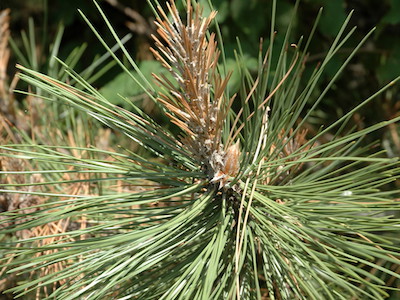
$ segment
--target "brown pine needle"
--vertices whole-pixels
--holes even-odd
[[[151,49],[157,60],[169,71],[176,82],[172,83],[166,76],[154,74],[155,81],[165,89],[167,93],[160,93],[158,100],[165,108],[172,123],[176,124],[183,132],[181,139],[183,145],[196,159],[211,182],[224,186],[228,177],[234,177],[237,173],[239,167],[233,164],[232,158],[238,161],[240,150],[239,142],[232,146],[225,147],[221,141],[224,124],[231,106],[235,97],[228,98],[225,92],[231,73],[224,78],[219,74],[217,66],[220,53],[213,32],[207,39],[207,31],[217,12],[213,11],[206,17],[202,17],[202,10],[199,5],[193,7],[190,1],[187,1],[187,25],[183,22],[173,1],[169,1],[166,7],[172,19],[168,18],[166,11],[159,7],[160,17],[156,22],[158,37],[154,37],[156,49]]]

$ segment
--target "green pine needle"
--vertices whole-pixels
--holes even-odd
[[[46,76],[35,69],[34,37],[23,36],[26,49],[32,48],[31,55],[21,61],[31,63],[30,67],[19,66],[21,79],[38,90],[39,94],[24,92],[27,96],[40,98],[68,113],[65,132],[35,139],[21,132],[24,142],[0,145],[1,160],[22,164],[20,169],[9,167],[0,172],[1,192],[10,201],[28,201],[31,205],[21,205],[1,214],[0,225],[2,233],[1,276],[16,276],[17,284],[6,291],[27,299],[36,293],[40,299],[352,299],[385,299],[400,280],[399,265],[399,192],[392,184],[400,178],[400,165],[397,159],[386,158],[385,153],[374,151],[375,143],[365,145],[364,136],[399,121],[400,116],[357,131],[348,126],[352,115],[398,81],[400,76],[335,121],[312,135],[303,129],[313,112],[372,31],[354,49],[326,87],[316,95],[316,87],[328,63],[350,38],[355,29],[346,29],[352,13],[348,16],[325,57],[309,78],[303,78],[306,55],[322,9],[309,37],[294,44],[290,43],[292,23],[288,27],[276,65],[272,65],[274,50],[276,0],[273,4],[270,44],[265,53],[260,50],[257,75],[246,68],[239,41],[236,60],[241,79],[239,92],[233,99],[224,84],[229,78],[225,51],[221,49],[222,65],[217,65],[219,53],[213,38],[223,48],[221,31],[216,23],[217,37],[208,31],[206,19],[212,20],[214,15],[202,16],[200,7],[187,1],[187,20],[191,25],[182,24],[173,2],[169,2],[165,12],[157,1],[150,4],[157,18],[159,33],[154,53],[177,81],[172,83],[165,74],[154,74],[161,91],[143,75],[109,22],[99,5],[95,4],[116,41],[116,47],[109,47],[84,14],[80,13],[113,59],[160,108],[175,125],[168,129],[133,103],[130,111],[115,105],[92,86],[94,65],[80,74],[72,69],[81,55],[79,51],[66,60],[51,59],[57,71]],[[110,128],[117,137],[109,148],[95,147],[103,126]],[[134,76],[115,54],[119,47],[138,76]],[[61,30],[52,53],[58,52]],[[329,133],[331,140],[323,141]]]

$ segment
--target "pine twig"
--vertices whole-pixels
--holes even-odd
[[[156,19],[157,30],[159,38],[153,35],[155,42],[156,49],[151,49],[155,56],[172,75],[176,81],[176,84],[169,81],[166,76],[153,74],[157,82],[169,93],[161,93],[157,100],[164,106],[171,121],[181,129],[184,136],[180,139],[186,149],[196,157],[211,182],[224,186],[228,177],[235,176],[238,171],[237,159],[240,154],[238,141],[225,151],[221,140],[224,122],[233,99],[228,99],[224,92],[228,82],[230,75],[223,79],[217,69],[220,52],[217,48],[217,44],[214,33],[207,40],[207,30],[216,15],[216,11],[212,11],[208,17],[202,17],[202,10],[199,5],[192,7],[191,2],[187,0],[187,25],[183,24],[173,0],[167,3],[168,11],[172,16],[171,22],[163,8],[158,7],[162,19]]]

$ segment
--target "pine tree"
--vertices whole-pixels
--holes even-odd
[[[204,15],[202,6],[186,1],[186,17],[182,18],[172,0],[164,8],[158,3],[151,4],[156,17],[157,34],[152,52],[167,72],[154,75],[155,84],[146,80],[97,4],[98,9],[127,59],[140,76],[134,77],[84,15],[85,20],[116,61],[157,104],[172,124],[166,129],[132,102],[130,110],[114,105],[64,62],[59,60],[70,80],[65,82],[22,66],[20,78],[41,91],[41,97],[71,107],[119,133],[141,146],[137,152],[116,144],[114,150],[34,143],[2,145],[2,157],[22,160],[32,164],[35,170],[7,171],[7,176],[41,174],[41,181],[4,184],[3,193],[40,196],[41,200],[28,212],[22,208],[3,213],[2,232],[15,236],[3,244],[6,253],[2,261],[9,274],[32,275],[31,279],[23,281],[10,290],[20,296],[47,287],[45,299],[343,299],[385,299],[390,288],[385,282],[400,278],[394,268],[399,262],[399,220],[394,216],[399,209],[399,190],[386,188],[400,177],[398,160],[373,151],[375,144],[365,144],[363,140],[366,135],[400,119],[389,120],[358,131],[348,127],[352,114],[396,83],[397,78],[333,123],[311,135],[305,129],[306,122],[348,63],[372,32],[361,41],[323,91],[316,96],[315,88],[329,62],[355,31],[345,32],[351,15],[346,20],[326,56],[308,79],[303,77],[307,52],[320,14],[309,37],[290,44],[290,24],[276,65],[271,65],[275,36],[273,20],[268,50],[260,50],[257,74],[251,74],[246,68],[239,50],[237,57],[241,80],[240,93],[231,96],[227,86],[231,74],[225,67],[222,40],[215,22],[216,10]],[[50,234],[36,232],[50,224],[61,229]],[[70,189],[86,183],[93,188],[76,194]],[[321,140],[328,133],[333,133],[330,141]],[[209,32],[214,21],[218,34]],[[35,234],[17,235],[25,230]],[[21,188],[27,185],[37,188],[28,190]]]

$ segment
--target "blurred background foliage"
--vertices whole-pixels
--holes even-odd
[[[400,0],[383,0],[378,2],[370,0],[303,0],[300,4],[291,41],[296,44],[301,35],[308,36],[320,7],[324,8],[322,16],[306,62],[306,73],[310,74],[322,59],[337,33],[346,16],[354,9],[350,25],[358,26],[355,34],[330,64],[324,78],[319,84],[319,90],[323,89],[336,70],[340,67],[354,46],[376,25],[376,30],[373,36],[360,50],[349,66],[326,96],[323,102],[310,121],[310,127],[318,128],[319,125],[329,123],[372,94],[400,73]],[[61,59],[65,59],[77,47],[82,47],[82,53],[76,63],[76,70],[83,70],[106,51],[76,11],[80,9],[85,13],[110,45],[114,44],[113,39],[100,17],[91,0],[50,0],[1,0],[0,9],[11,8],[11,34],[16,46],[20,49],[24,47],[24,42],[20,32],[29,29],[29,19],[33,20],[38,60],[37,66],[28,66],[47,73],[51,54],[48,49],[59,31],[60,26],[65,27],[58,54]],[[268,42],[272,0],[212,0],[214,8],[218,10],[218,20],[223,37],[228,69],[235,70],[236,66],[234,50],[239,38],[248,66],[255,68],[261,39],[265,49]],[[146,77],[151,78],[151,73],[160,71],[160,65],[155,61],[149,49],[152,44],[151,36],[154,32],[153,15],[146,2],[142,0],[98,0],[120,37],[131,34],[131,38],[126,43]],[[116,104],[126,106],[126,102],[118,94],[122,95],[133,101],[142,101],[147,111],[153,110],[154,106],[120,68],[110,65],[105,72],[93,79],[95,85],[108,99]],[[379,100],[371,103],[356,114],[354,121],[359,128],[393,117],[400,112],[400,89],[395,87],[384,94]],[[292,16],[295,0],[282,0],[278,2],[277,13],[276,38],[278,42],[283,40],[286,28]],[[400,147],[398,126],[393,125],[384,132],[377,132],[374,138],[383,140],[384,147],[390,156],[398,156]],[[21,63],[20,59],[13,50],[7,72],[11,79],[14,75],[16,62]],[[229,85],[231,93],[236,92],[239,74],[234,73]],[[199,0],[206,4],[209,0]]]

